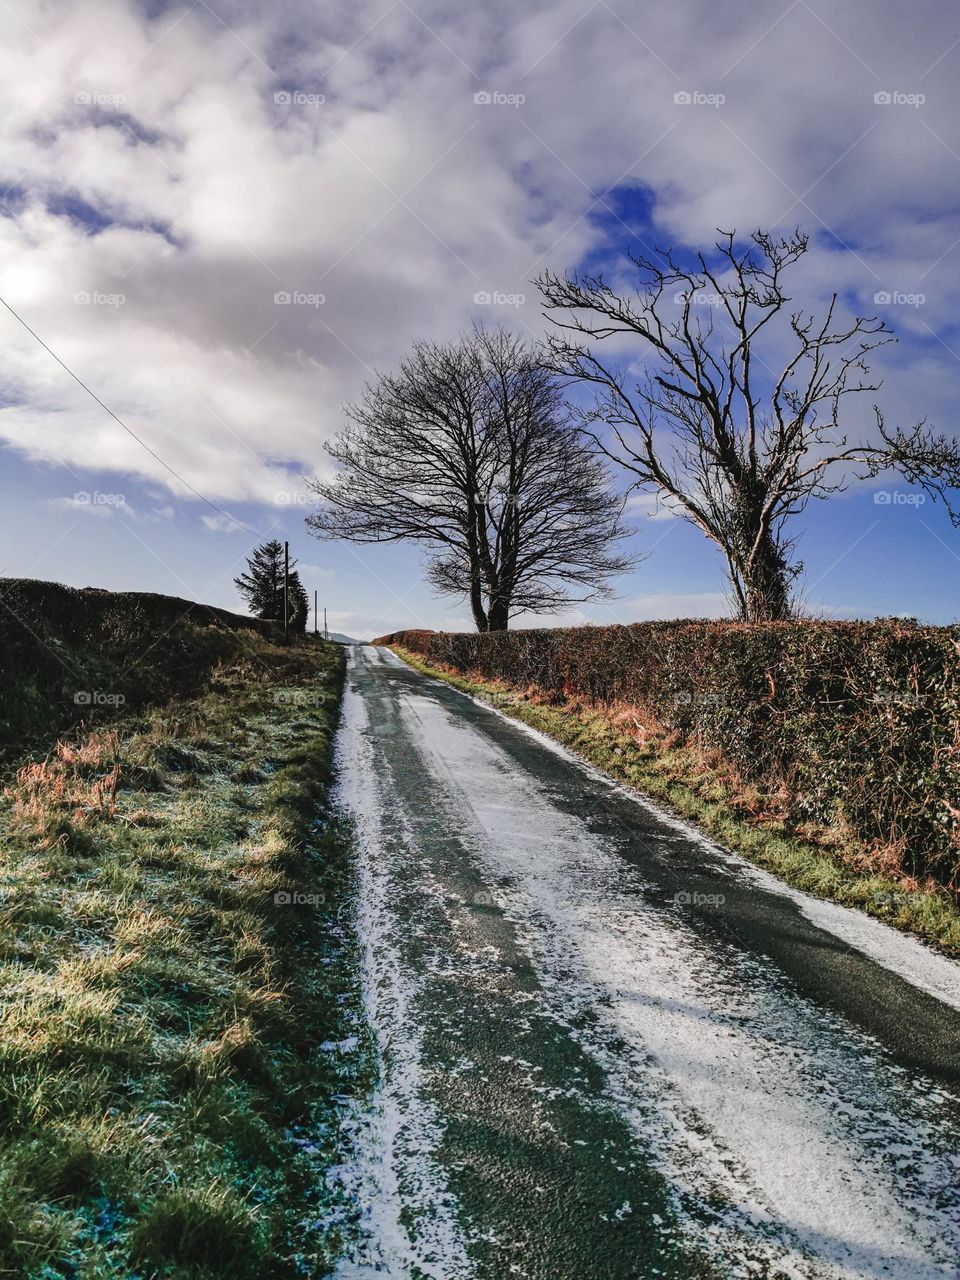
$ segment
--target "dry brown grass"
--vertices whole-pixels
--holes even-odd
[[[513,689],[504,679],[486,679],[472,669],[467,675],[445,663],[427,662],[421,654],[394,643],[392,649],[417,669],[439,677],[558,740],[612,776],[668,804],[727,845],[802,890],[863,909],[903,929],[917,933],[953,954],[960,954],[960,915],[955,896],[930,877],[920,879],[904,871],[905,840],[867,841],[839,814],[833,822],[797,821],[791,813],[797,792],[789,777],[774,778],[764,788],[744,780],[720,751],[703,749],[695,740],[681,738],[635,702],[590,702],[581,695],[563,699],[547,696],[533,685]]]
[[[43,761],[25,764],[17,771],[15,781],[4,789],[4,796],[11,804],[12,821],[15,828],[39,838],[41,848],[47,848],[58,842],[66,842],[71,831],[81,831],[101,821],[116,817],[121,771],[119,738],[116,731],[103,733],[90,733],[74,744],[58,740],[52,753]]]

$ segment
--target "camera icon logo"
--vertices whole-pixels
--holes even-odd
[[[873,100],[876,105],[888,105],[892,103],[892,94],[888,91],[879,91],[873,94]]]
[[[88,706],[92,704],[92,694],[90,691],[83,690],[74,692],[74,703],[79,706]]]
[[[488,291],[479,291],[474,294],[473,300],[475,305],[489,305],[492,300],[492,294]]]
[[[873,500],[876,505],[889,505],[892,501],[892,494],[888,491],[881,490],[876,492],[873,497]]]
[[[279,305],[288,305],[291,303],[292,299],[290,292],[286,291],[279,291],[274,293],[274,304]]]
[[[273,96],[274,103],[278,105],[290,105],[292,101],[292,94],[288,91],[278,91]]]
[[[880,290],[875,293],[873,299],[875,305],[889,305],[892,301],[892,296],[890,292],[885,290]]]
[[[289,905],[291,901],[291,894],[286,891],[279,891],[274,894],[274,903],[278,905]]]
[[[492,94],[488,91],[481,91],[474,93],[473,98],[474,104],[479,105],[488,105],[492,103]]]
[[[679,91],[673,94],[674,105],[690,105],[692,102],[692,94],[688,91]]]

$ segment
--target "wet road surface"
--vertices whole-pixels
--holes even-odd
[[[360,864],[359,924],[365,947],[365,995],[384,1067],[373,1103],[353,1118],[353,1158],[338,1174],[362,1207],[363,1238],[336,1275],[456,1278],[692,1278],[941,1280],[960,1276],[960,967],[859,914],[786,889],[530,732],[380,650],[356,646],[351,653],[339,749],[340,797],[356,823]]]

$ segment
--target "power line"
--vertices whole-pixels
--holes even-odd
[[[260,536],[257,532],[222,509],[191,485],[124,422],[116,414],[48,345],[7,302],[0,296],[0,302],[73,379],[103,408],[112,419],[188,490],[213,510],[253,536]]]

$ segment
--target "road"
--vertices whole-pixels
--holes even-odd
[[[352,1155],[339,1174],[362,1207],[363,1238],[336,1276],[624,1280],[628,1277],[941,1280],[960,1276],[960,967],[864,915],[795,893],[499,713],[409,668],[385,650],[352,649],[339,747],[340,797],[356,822],[360,864],[359,921],[365,948],[365,1000],[384,1064],[374,1102],[351,1120]]]

